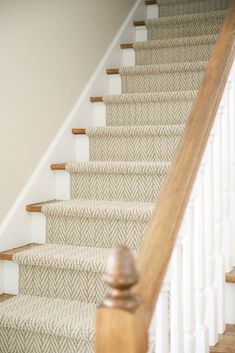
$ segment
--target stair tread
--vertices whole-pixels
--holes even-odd
[[[51,164],[51,167],[50,165],[51,170],[65,170],[66,163],[53,163],[55,164]]]
[[[91,161],[85,162],[76,161],[72,162],[57,164],[52,164],[51,167],[52,170],[65,170],[73,172],[93,172],[91,171],[97,172],[97,171],[105,173],[147,173],[145,172],[152,173],[166,173],[170,166],[170,162],[115,162],[109,161],[111,162],[106,162],[102,161],[98,162]],[[61,202],[57,201],[57,204]]]
[[[145,41],[139,41],[131,43],[125,43],[121,44],[121,48],[124,49],[128,48],[141,49],[157,48],[172,47],[189,46],[197,44],[199,45],[204,44],[215,43],[217,39],[218,35],[211,34],[210,35],[198,36],[185,37],[181,37],[166,39],[149,40]]]
[[[145,20],[146,25],[147,24],[164,26],[165,25],[170,26],[168,25],[173,25],[178,23],[181,24],[187,22],[185,23],[189,23],[196,22],[197,23],[201,21],[214,21],[214,18],[220,18],[223,20],[226,15],[227,11],[225,10],[216,10],[214,11],[202,13],[184,14],[182,14],[174,16],[168,16],[156,18],[149,19]]]
[[[84,246],[63,245],[51,244],[45,244],[45,245],[21,252],[13,256],[13,261],[20,265],[31,266],[37,266],[41,267],[71,270],[75,270],[89,272],[98,272],[102,273],[104,271],[105,265],[106,260],[110,252],[109,248],[88,247]]]
[[[89,99],[92,103],[96,102],[111,103],[120,103],[137,102],[135,103],[141,102],[145,102],[169,100],[182,100],[188,98],[194,99],[195,98],[198,91],[196,90],[188,90],[186,91],[179,91],[153,92],[131,93],[120,94],[100,96],[93,96]],[[79,129],[72,129],[75,130],[81,130]]]
[[[235,283],[235,266],[232,271],[226,274],[226,282],[229,283]]]
[[[115,95],[106,95],[102,97],[103,102],[106,103],[120,103],[137,102],[135,103],[144,102],[159,101],[170,100],[168,101],[176,100],[180,100],[189,99],[187,98],[195,99],[198,91],[196,90],[188,90],[186,91],[172,91],[164,92],[134,93]]]
[[[145,4],[148,5],[150,5],[157,4],[157,0],[145,0]]]
[[[194,71],[203,70],[207,69],[208,61],[196,61],[194,62],[172,63],[162,64],[142,65],[138,65],[129,67],[125,67],[117,69],[109,69],[108,68],[107,73],[113,74],[117,73],[121,75],[133,74],[150,73],[162,73],[166,72],[166,73],[186,71]]]
[[[132,219],[132,220],[136,219],[140,221],[149,220],[155,207],[154,203],[128,202],[122,201],[88,200],[72,200],[60,202],[55,205],[54,204],[45,206],[43,207],[42,212],[47,215],[73,216],[80,217],[92,217],[109,219],[110,217],[118,219]]]
[[[225,0],[224,1],[218,0],[219,1],[213,0],[174,0],[173,2],[170,0],[158,0],[158,5],[160,5],[160,16],[172,16],[172,15],[181,13],[182,14],[189,13],[193,13],[210,12],[216,10],[226,9],[229,5],[229,1]],[[174,5],[176,6],[171,6]]]
[[[0,260],[8,261],[12,261],[13,256],[18,253],[38,246],[41,244],[33,243],[32,243],[19,247],[15,248],[5,251],[1,252],[0,255]]]
[[[59,337],[65,337],[72,338],[77,340],[81,339],[92,340],[94,339],[94,321],[96,306],[95,304],[61,299],[54,299],[50,298],[26,295],[19,295],[0,304],[0,317],[1,327],[4,327],[18,330],[29,331],[36,333],[47,334]]]
[[[133,43],[133,47],[137,49],[139,48],[144,49],[152,48],[171,47],[178,46],[176,47],[184,46],[184,47],[197,44],[199,45],[203,44],[212,43],[210,42],[215,43],[217,39],[218,35],[206,35],[202,36],[182,37],[181,37],[166,39],[160,39],[144,41],[138,41]]]
[[[160,125],[126,126],[115,126],[99,127],[87,128],[86,133],[89,137],[104,136],[130,136],[143,135],[150,136],[159,135],[157,136],[167,135],[171,136],[180,134],[183,132],[185,125],[181,124],[176,125]]]
[[[208,21],[212,20],[211,21],[215,18],[219,18],[218,17],[223,19],[225,16],[227,11],[225,10],[217,10],[215,11],[203,13],[185,14],[173,16],[168,16],[156,18],[153,18],[145,20],[137,20],[133,22],[134,26],[139,26],[150,25],[154,26],[154,25],[158,26],[159,25],[163,26],[166,25],[168,26],[176,24],[189,23],[203,21],[207,20]]]
[[[143,162],[139,161],[137,162],[127,161],[129,162],[123,161],[89,161],[87,162],[71,162],[66,164],[66,169],[69,171],[76,173],[76,172],[83,173],[91,173],[96,172],[108,174],[109,173],[119,173],[123,174],[136,173],[163,174],[167,172],[170,166],[170,162]]]
[[[45,201],[32,204],[27,205],[26,207],[26,211],[29,212],[41,212],[41,209],[44,204],[53,203],[57,202],[59,200],[53,199],[55,200],[49,200]]]

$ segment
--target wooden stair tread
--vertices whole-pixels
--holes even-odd
[[[0,303],[1,303],[15,296],[16,295],[6,294],[4,293],[0,295]]]
[[[60,201],[55,199],[56,200],[50,200],[46,201],[33,204],[31,204],[26,206],[26,211],[29,212],[41,212],[41,209],[43,205],[50,203],[54,203]]]
[[[225,334],[232,334],[230,333],[235,334],[235,325],[228,324],[227,326],[226,324],[226,329]]]
[[[148,5],[152,5],[157,4],[157,0],[145,0],[145,4]]]
[[[230,353],[235,352],[235,325],[228,325],[227,324],[225,333],[222,335],[220,335],[219,343],[215,346],[210,348],[210,353]]]
[[[220,346],[215,346],[217,347],[210,348],[210,353],[232,353],[235,351],[232,351],[232,349],[226,347]]]
[[[31,243],[20,247],[14,248],[0,253],[0,260],[7,261],[12,261],[13,255],[20,252],[33,248],[40,245],[40,244],[35,243]]]
[[[226,282],[229,283],[235,283],[235,266],[232,271],[226,274]]]
[[[61,170],[65,170],[66,163],[61,163],[57,164],[52,164],[50,167],[50,169],[56,171]]]
[[[85,129],[83,128],[73,128],[72,130],[72,134],[79,135],[84,135],[85,133]]]
[[[90,98],[90,102],[94,103],[95,102],[102,102],[103,101],[103,97],[101,96],[93,96],[91,97]]]
[[[145,26],[146,25],[145,20],[140,20],[138,21],[134,21],[133,24],[135,27]]]
[[[109,68],[111,69],[107,69],[106,72],[108,75],[120,74],[119,73],[119,69],[117,68]]]
[[[121,49],[133,49],[133,43],[125,43],[120,45],[121,47]]]

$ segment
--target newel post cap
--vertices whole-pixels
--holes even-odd
[[[103,279],[110,289],[109,294],[103,299],[102,306],[109,308],[123,309],[124,310],[133,312],[137,309],[140,303],[140,299],[136,294],[132,293],[131,288],[138,282],[139,278],[139,274],[137,270],[134,257],[128,248],[124,246],[116,246],[111,252],[108,258],[103,276]]]

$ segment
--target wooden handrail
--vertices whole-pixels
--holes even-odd
[[[154,311],[156,302],[170,261],[171,256],[193,187],[209,137],[235,56],[235,0],[233,1],[223,25],[214,49],[187,124],[177,149],[176,154],[160,195],[159,201],[151,222],[147,230],[141,250],[137,259],[137,264],[140,274],[139,283],[134,287],[134,291],[141,300],[141,304],[134,312],[130,312],[124,307],[107,308],[101,305],[97,312],[96,339],[96,353],[147,353],[147,334]]]
[[[229,10],[223,25],[211,57],[203,80],[183,135],[177,149],[175,157],[160,196],[159,202],[145,237],[138,259],[138,267],[140,271],[140,280],[136,290],[143,300],[145,324],[148,327],[151,321],[154,309],[171,256],[192,190],[202,159],[214,121],[235,56],[235,0],[234,0]]]

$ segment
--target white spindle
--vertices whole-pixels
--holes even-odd
[[[217,314],[216,289],[214,281],[215,279],[215,232],[214,203],[214,199],[215,185],[213,176],[215,171],[214,168],[213,154],[214,142],[214,131],[211,134],[206,152],[206,157],[207,162],[205,174],[205,236],[206,276],[206,311],[205,322],[209,330],[209,342],[210,346],[214,346],[218,341],[218,329]]]
[[[232,247],[233,251],[232,255],[232,259],[233,267],[235,264],[235,64],[234,64],[230,74],[230,81],[231,85],[229,106],[230,112],[230,147],[231,169],[231,183],[230,206],[230,213],[231,231],[233,242]]]
[[[222,225],[223,209],[223,205],[222,201],[223,197],[223,181],[222,158],[222,135],[221,122],[223,118],[223,105],[221,104],[217,114],[215,125],[215,139],[213,149],[214,172],[213,175],[215,186],[214,196],[215,212],[215,270],[216,274],[215,279],[215,286],[217,293],[217,317],[218,333],[222,334],[225,329],[225,318],[224,316],[225,308],[224,299],[225,301],[224,279],[225,275],[224,266],[224,255],[222,250],[223,246],[223,229]]]
[[[170,352],[170,323],[169,316],[170,318],[169,307],[169,284],[165,283],[162,288],[158,299],[156,311],[156,337],[155,344],[156,350],[154,350],[158,353],[166,353]]]
[[[195,353],[195,311],[194,288],[194,265],[193,260],[194,254],[193,249],[194,227],[194,200],[192,199],[189,203],[188,207],[186,211],[185,220],[185,230],[183,242],[183,283],[182,287],[184,308],[183,309],[183,325],[184,339],[183,337],[184,345],[184,353]]]
[[[226,272],[230,272],[232,268],[231,237],[231,226],[229,217],[230,199],[230,122],[229,99],[231,85],[228,81],[224,94],[222,102],[224,106],[224,113],[221,126],[222,126],[222,161],[223,183],[223,245],[225,264],[225,268]]]
[[[183,238],[179,237],[172,257],[171,266],[171,276],[170,299],[170,310],[171,308],[170,316],[171,314],[170,321],[171,321],[170,330],[171,334],[170,335],[171,339],[170,341],[171,353],[183,353],[183,324],[182,315],[183,311],[182,292],[182,239]]]
[[[196,332],[196,353],[207,353],[208,349],[208,330],[205,324],[206,293],[205,290],[205,225],[205,187],[204,183],[205,167],[206,165],[204,161],[200,168],[196,185],[197,185],[197,193],[195,203],[195,213],[194,236],[194,240],[193,244],[194,252],[194,272],[195,294],[195,310]]]

